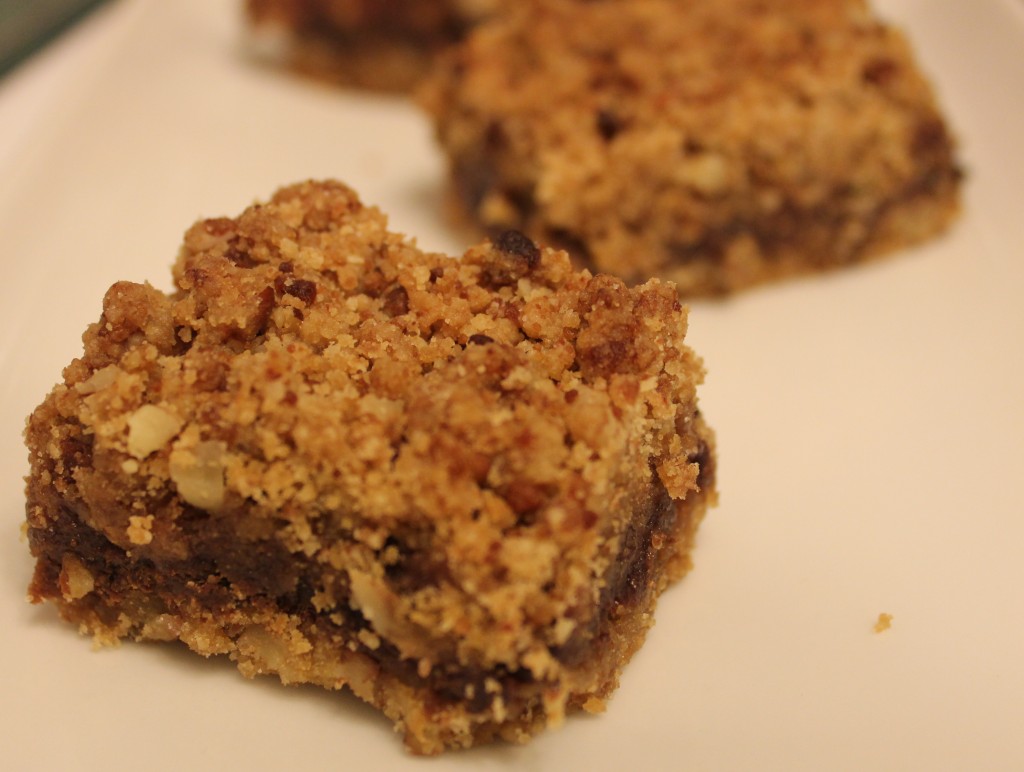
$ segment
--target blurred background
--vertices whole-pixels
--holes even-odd
[[[104,0],[0,0],[0,75],[2,75],[79,20],[95,7],[101,4]]]

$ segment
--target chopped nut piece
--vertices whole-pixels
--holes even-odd
[[[95,586],[94,577],[78,558],[69,553],[63,556],[59,584],[62,596],[65,601],[72,601],[81,599],[94,590]]]
[[[75,384],[76,391],[83,395],[87,395],[95,393],[104,389],[112,385],[116,380],[120,371],[116,365],[111,365],[98,370],[90,377],[86,380]]]
[[[129,454],[141,460],[163,447],[179,433],[183,422],[165,409],[148,403],[139,408],[128,420],[128,435],[127,444]]]
[[[175,448],[170,455],[170,477],[176,485],[179,495],[191,505],[204,510],[214,510],[223,503],[225,492],[224,469],[225,443],[218,441],[206,441],[198,444],[193,450]]]

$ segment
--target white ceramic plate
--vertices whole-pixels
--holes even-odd
[[[49,609],[23,602],[32,563],[18,533],[23,514],[23,420],[80,349],[80,332],[98,316],[103,292],[115,279],[147,280],[165,289],[181,232],[197,217],[231,214],[285,182],[330,175],[347,181],[426,247],[458,253],[464,247],[439,216],[442,166],[425,121],[409,103],[331,90],[255,66],[242,54],[237,2],[124,0],[130,20],[100,62],[79,75],[76,90],[0,185],[0,448],[6,472],[0,494],[0,714],[0,765],[5,769],[596,769],[778,770],[1024,768],[1024,479],[1024,210],[1024,7],[1015,0],[878,0],[881,11],[908,29],[960,136],[968,174],[965,215],[947,238],[867,267],[757,290],[726,302],[695,305],[689,337],[709,367],[702,406],[719,433],[722,501],[701,531],[694,573],[662,599],[657,625],[602,718],[579,718],[525,747],[489,747],[428,762],[408,757],[385,721],[348,695],[243,680],[226,661],[206,661],[170,645],[131,645],[96,653]],[[891,630],[877,635],[871,629],[881,611],[894,615]]]

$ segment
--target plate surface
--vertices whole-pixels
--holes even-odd
[[[577,718],[525,747],[492,747],[424,762],[407,757],[385,721],[350,696],[244,680],[227,661],[203,660],[175,646],[131,645],[96,653],[49,609],[23,602],[32,562],[19,537],[27,463],[20,436],[25,418],[80,350],[80,334],[98,315],[103,291],[118,278],[170,285],[169,267],[184,229],[198,217],[232,214],[286,182],[329,175],[346,181],[425,247],[458,253],[465,247],[440,216],[443,166],[424,118],[407,102],[333,90],[256,66],[245,54],[237,2],[126,0],[133,18],[103,61],[82,74],[52,123],[2,177],[0,211],[4,281],[0,283],[0,447],[6,473],[0,491],[0,678],[0,765],[7,769],[506,769],[783,770],[1024,768],[1024,484],[1024,219],[1021,215],[1024,144],[1024,6],[1012,0],[877,0],[880,11],[907,29],[960,137],[968,176],[965,214],[947,238],[866,267],[761,289],[725,302],[693,305],[689,339],[709,368],[701,405],[719,434],[722,500],[701,530],[694,573],[662,598],[657,624],[603,717]],[[894,615],[890,631],[872,632],[881,611]]]

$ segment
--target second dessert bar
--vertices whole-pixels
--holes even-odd
[[[862,0],[649,0],[590,2],[547,0],[478,27],[447,59],[423,93],[450,164],[458,208],[484,229],[519,228],[537,238],[560,243],[595,267],[635,282],[655,275],[675,281],[683,294],[723,293],[781,277],[847,265],[929,238],[945,229],[958,211],[959,170],[949,129],[902,33],[876,18]]]

